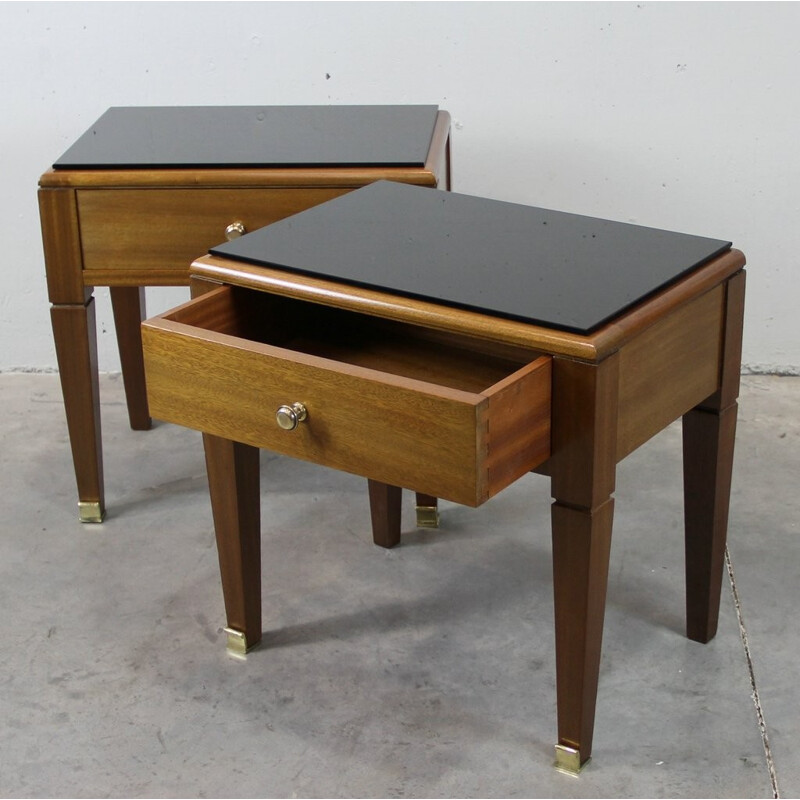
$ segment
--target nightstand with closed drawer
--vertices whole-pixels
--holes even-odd
[[[429,187],[450,188],[449,115],[433,106],[269,106],[261,107],[191,107],[111,108],[40,178],[39,200],[52,322],[78,491],[81,520],[101,522],[105,510],[93,287],[109,285],[131,426],[143,430],[150,427],[142,362],[140,325],[144,317],[144,286],[187,285],[191,261],[219,243],[257,229],[382,178]]]

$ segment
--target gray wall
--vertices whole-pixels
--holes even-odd
[[[435,103],[451,112],[454,123],[455,187],[457,191],[731,240],[748,255],[749,277],[744,363],[752,371],[800,372],[800,326],[797,312],[800,241],[800,43],[800,4],[788,3],[147,3],[0,3],[0,95],[4,117],[0,132],[0,193],[4,280],[0,292],[0,370],[54,368],[36,199],[36,179],[109,105],[394,103]],[[98,289],[101,370],[119,369],[106,289]],[[150,310],[155,312],[186,298],[186,289],[150,291]]]

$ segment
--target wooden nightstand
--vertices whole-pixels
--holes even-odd
[[[188,284],[190,261],[226,239],[254,230],[381,178],[444,189],[450,186],[449,115],[433,106],[327,106],[321,107],[111,108],[40,178],[39,201],[52,321],[78,490],[81,521],[100,522],[105,511],[93,286],[110,286],[131,427],[143,430],[150,427],[142,362],[140,325],[144,317],[144,286]]]
[[[400,542],[400,486],[476,506],[533,468],[551,477],[558,713],[557,764],[576,772],[591,755],[613,515],[616,463],[682,415],[684,421],[687,636],[705,643],[716,633],[725,547],[738,392],[744,296],[744,257],[726,242],[504,203],[380,182],[224,245],[192,265],[194,300],[143,325],[149,399],[154,416],[203,431],[231,648],[243,653],[261,639],[259,446],[369,478],[374,542],[388,548]]]

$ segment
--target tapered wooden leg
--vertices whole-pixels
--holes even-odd
[[[704,643],[713,638],[717,630],[724,565],[737,412],[737,403],[719,413],[696,409],[684,415],[683,422],[684,481],[687,637]]]
[[[743,269],[727,281],[725,299],[725,321],[722,333],[722,353],[719,388],[716,392],[683,417],[684,487],[685,526],[687,635],[690,639],[705,643],[714,637],[717,629],[724,564],[737,415],[737,400],[739,391],[746,277]]]
[[[401,512],[402,490],[403,489],[369,479],[368,486],[374,544],[386,548],[391,548],[399,544],[401,536]]]
[[[557,669],[558,735],[557,762],[564,768],[573,750],[574,771],[587,761],[591,754],[602,639],[613,515],[613,498],[593,510],[577,509],[555,503],[552,508],[554,587]]]
[[[260,502],[259,479],[259,452],[257,448],[207,434],[203,437],[227,621],[228,649],[233,655],[242,655],[258,643],[262,637],[261,598]]]
[[[51,318],[78,491],[80,520],[84,522],[101,522],[105,512],[99,391],[97,359],[95,310],[94,299],[90,298],[86,304],[54,305],[51,309]]]
[[[434,496],[424,494],[420,493],[416,493],[416,527],[439,528],[438,499]]]
[[[553,454],[550,460],[551,488],[554,499],[552,518],[558,721],[558,743],[556,747],[556,765],[565,771],[577,772],[591,757],[613,517],[613,494],[615,482],[618,397],[618,358],[615,354],[597,365],[554,359],[552,435]]]
[[[141,322],[146,318],[145,293],[144,287],[111,287],[110,291],[116,332],[129,417],[131,428],[135,430],[150,430],[152,422],[149,413],[146,390],[141,332]]]

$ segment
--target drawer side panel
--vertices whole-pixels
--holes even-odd
[[[552,357],[544,356],[537,359],[486,393],[489,399],[488,450],[487,464],[488,472],[488,492],[490,497],[542,463],[550,456]]]

